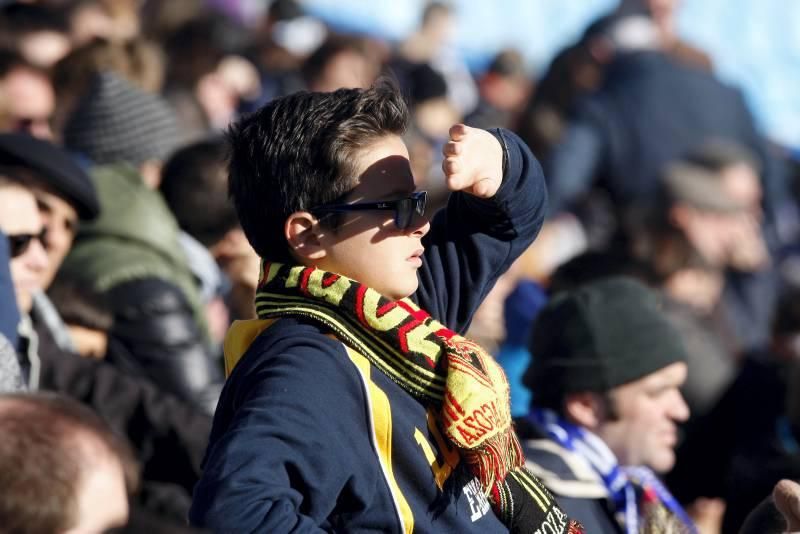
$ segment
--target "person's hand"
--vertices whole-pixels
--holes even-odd
[[[739,214],[729,219],[728,226],[729,238],[728,255],[728,264],[735,269],[744,272],[755,272],[768,266],[770,262],[770,256],[761,230],[760,221],[747,214]]]
[[[444,157],[442,165],[448,188],[452,191],[463,191],[481,198],[490,198],[494,196],[502,183],[503,173],[503,148],[495,137],[487,131],[466,126],[462,124],[456,124],[449,129],[449,140],[444,146],[442,150]]]
[[[785,479],[778,482],[773,491],[773,497],[776,507],[783,516],[786,522],[786,532],[791,533],[800,532],[800,484],[791,480]]]

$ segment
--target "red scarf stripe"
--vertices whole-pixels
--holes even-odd
[[[363,308],[364,304],[364,298],[366,294],[367,288],[366,286],[359,286],[357,289],[355,297],[356,297],[355,310],[358,319],[365,327],[369,328],[369,325],[364,314]]]

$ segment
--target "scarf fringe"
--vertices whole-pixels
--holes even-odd
[[[470,468],[471,472],[477,476],[484,492],[491,499],[493,495],[492,490],[498,482],[502,482],[511,471],[520,467],[524,464],[524,455],[514,431],[500,433],[486,441],[480,448],[472,449],[461,449],[462,457]]]

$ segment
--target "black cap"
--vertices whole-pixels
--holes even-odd
[[[632,278],[616,276],[588,283],[575,289],[557,294],[537,317],[531,342],[532,362],[522,381],[533,391],[534,398],[554,400],[567,394],[590,391],[602,393],[655,372],[673,363],[687,360],[686,352],[679,334],[662,311],[659,295]]]
[[[96,189],[88,174],[81,168],[70,154],[63,149],[49,142],[21,133],[0,133],[0,165],[26,168],[35,173],[40,180],[74,206],[80,218],[86,220],[96,218],[100,210]]]

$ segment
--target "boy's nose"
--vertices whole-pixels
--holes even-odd
[[[421,238],[429,232],[431,226],[430,221],[427,216],[421,215],[415,215],[411,225],[409,228],[411,231],[411,235]]]

